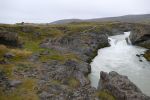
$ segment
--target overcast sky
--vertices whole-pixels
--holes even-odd
[[[46,23],[51,22],[56,20],[74,18],[85,19],[96,18],[107,17],[124,15],[133,14],[146,14],[150,13],[150,0],[0,0],[0,23],[10,23],[23,22],[21,21],[27,22],[42,23]]]

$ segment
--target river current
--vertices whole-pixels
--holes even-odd
[[[97,87],[100,76],[100,71],[110,72],[111,71],[115,71],[119,73],[120,74],[125,75],[142,90],[142,92],[150,96],[150,62],[146,61],[146,60],[142,55],[146,49],[138,46],[134,46],[130,44],[130,42],[129,38],[130,32],[125,32],[124,34],[120,35],[110,36],[109,38],[109,42],[111,46],[101,49],[98,51],[98,55],[94,58],[91,64],[91,73],[89,76],[91,81],[91,85],[94,87]],[[127,41],[128,38],[128,43]]]

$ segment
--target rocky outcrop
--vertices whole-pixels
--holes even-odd
[[[46,38],[44,42],[42,42],[40,46],[43,48],[52,48],[61,51],[62,53],[67,52],[72,52],[78,55],[80,59],[80,61],[68,60],[63,64],[60,63],[56,61],[50,62],[43,64],[42,69],[45,69],[42,75],[42,80],[59,80],[61,84],[60,84],[56,86],[52,84],[49,87],[48,91],[43,91],[43,89],[41,87],[39,97],[40,95],[41,100],[46,100],[44,99],[50,100],[50,99],[54,100],[58,99],[59,100],[96,100],[97,97],[95,95],[96,89],[91,87],[89,79],[87,77],[88,75],[91,71],[91,67],[88,61],[94,57],[96,56],[97,52],[98,49],[109,46],[108,39],[108,37],[103,31],[98,33],[87,32],[70,34],[71,35],[66,35],[60,38],[55,39],[51,38],[47,39]],[[76,84],[74,82],[69,83],[71,78],[71,80],[76,81],[75,80],[80,83],[72,90],[69,86],[68,88],[68,84]],[[45,83],[41,83],[41,85],[39,86],[44,87],[45,85]],[[57,96],[54,94],[58,94]]]
[[[38,89],[39,96],[41,100],[95,100],[96,96],[94,94],[96,91],[96,89],[91,87],[90,85],[90,81],[85,77],[90,70],[87,66],[91,67],[86,63],[82,62],[79,62],[81,63],[75,61],[69,60],[62,64],[57,61],[53,61],[42,64],[41,69],[43,70],[39,70],[37,74],[36,75],[39,80],[38,85],[39,86]],[[44,88],[47,87],[46,89]]]
[[[89,87],[91,86],[78,88],[74,90],[71,90],[68,86],[59,84],[51,84],[47,87],[50,87],[46,90],[48,91],[44,91],[39,94],[40,100],[99,100],[94,94],[96,91],[96,89]]]
[[[12,53],[9,52],[5,54],[4,57],[5,58],[9,59],[14,57],[15,55]]]
[[[107,73],[102,71],[100,74],[100,79],[98,89],[101,90],[107,90],[118,100],[150,100],[150,97],[147,96],[143,94],[139,88],[133,83],[129,80],[127,76],[120,75],[116,72],[112,71],[113,72]]]
[[[3,71],[0,70],[0,87],[4,88],[5,90],[7,88],[9,84],[8,79]]]
[[[131,32],[130,37],[131,41],[133,45],[138,45],[143,47],[148,48],[150,49],[150,25],[144,25],[139,24],[135,25]]]
[[[72,35],[68,35],[58,39],[46,39],[42,44],[41,42],[41,47],[46,48],[52,48],[63,51],[63,52],[68,51],[75,52],[79,54],[79,55],[83,57],[80,57],[85,61],[89,60],[90,57],[94,55],[95,57],[95,51],[96,53],[98,49],[109,46],[108,40],[108,36],[105,33],[101,32],[99,33],[77,33]]]
[[[11,87],[15,87],[19,86],[22,82],[18,80],[10,80],[9,83],[10,88]]]
[[[86,74],[90,72],[90,66],[86,63],[82,62],[80,63],[70,60],[67,61],[63,64],[58,63],[60,62],[54,61],[47,63],[43,64],[43,69],[45,69],[43,74],[41,75],[44,77],[40,77],[45,80],[49,80],[52,79],[62,81],[60,82],[65,83],[67,82],[69,78],[74,78],[78,80],[80,82],[81,86],[84,86],[90,83],[88,79],[84,76],[86,75],[88,75]]]
[[[22,82],[18,80],[9,80],[8,77],[7,77],[5,72],[0,71],[0,88],[4,90],[9,90],[13,88],[15,88],[21,84]]]
[[[19,43],[18,34],[14,32],[0,31],[0,44],[2,44],[12,46],[21,46],[21,43]]]
[[[136,45],[144,47],[148,49],[150,49],[150,25],[146,25],[139,24],[135,25],[131,32],[130,37],[130,39],[133,45]],[[148,52],[145,52],[144,57],[149,61],[150,56]]]

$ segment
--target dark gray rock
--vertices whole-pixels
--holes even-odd
[[[149,48],[150,50],[150,25],[146,25],[138,24],[136,25],[135,25],[131,32],[130,37],[130,41],[131,39],[132,44],[142,46],[146,48]]]
[[[37,37],[38,37],[42,34],[38,32],[37,32],[33,34]]]
[[[0,59],[0,64],[9,64],[8,60],[6,59],[2,59],[1,61]]]
[[[58,80],[65,84],[69,83],[68,82],[68,79],[73,78],[74,78],[79,81],[81,86],[84,86],[90,83],[87,77],[86,77],[90,71],[90,65],[86,63],[81,61],[79,62],[72,60],[68,60],[63,64],[58,61],[54,61],[56,60],[52,61],[51,61],[43,63],[40,67],[41,70],[38,70],[37,74],[35,75],[40,79],[45,81],[52,80]],[[32,73],[34,73],[33,70]],[[28,72],[30,72],[29,70]]]
[[[9,89],[8,85],[9,87],[9,84],[8,79],[3,71],[0,70],[0,87],[4,89],[5,91],[5,89]]]
[[[10,87],[18,87],[16,86],[21,85],[22,82],[18,80],[10,80],[9,83]]]
[[[45,100],[50,99],[53,95],[54,97],[54,94],[50,94],[45,91],[43,91],[43,92],[39,94],[39,95],[41,99],[41,100]]]
[[[99,33],[94,33],[90,32],[84,33],[78,33],[71,35],[67,35],[61,38],[57,39],[45,39],[45,41],[44,41],[39,45],[43,48],[51,48],[65,52],[66,51],[70,52],[68,51],[79,53],[77,54],[81,56],[82,60],[87,61],[88,59],[92,59],[95,55],[95,51],[96,51],[101,48],[109,46],[108,39],[108,37],[105,32],[101,31],[103,32],[100,31]]]
[[[38,53],[36,53],[32,55],[29,59],[29,61],[33,61],[31,62],[38,61],[39,60],[40,54]]]
[[[17,33],[8,31],[4,31],[0,30],[0,44],[9,45],[10,46],[21,47],[22,45],[23,44],[19,41],[18,34]]]
[[[150,100],[150,97],[147,96],[143,94],[139,88],[133,83],[129,80],[127,76],[120,75],[116,72],[113,71],[108,74],[108,73],[102,71],[100,74],[100,79],[98,89],[100,90],[104,89],[110,91],[111,94],[118,100]]]
[[[88,75],[89,74],[91,70],[91,66],[87,63],[82,61],[81,62],[77,62],[72,60],[67,60],[69,61],[66,61],[64,65],[66,66],[70,66],[76,68],[76,70],[77,70],[81,71],[84,75]]]
[[[16,56],[12,53],[8,52],[9,53],[4,54],[4,57],[8,59],[15,57]]]
[[[138,57],[140,57],[140,55],[138,54],[135,55]]]

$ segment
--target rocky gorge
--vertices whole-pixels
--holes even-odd
[[[121,34],[126,31],[131,31],[130,37],[132,44],[142,46],[149,49],[150,48],[149,25],[127,23],[113,22],[109,22],[105,23],[75,23],[63,25],[0,25],[0,90],[0,100],[9,100],[10,98],[13,100],[53,100],[116,100],[150,100],[150,98],[142,93],[139,88],[134,85],[126,76],[122,76],[115,72],[111,72],[108,74],[104,72],[101,72],[100,77],[101,77],[98,89],[95,88],[90,85],[90,80],[88,79],[88,75],[91,71],[90,61],[97,55],[98,49],[110,46],[109,45],[108,40],[108,36],[119,34]],[[149,60],[149,50],[143,55]],[[12,92],[12,94],[8,93]]]

